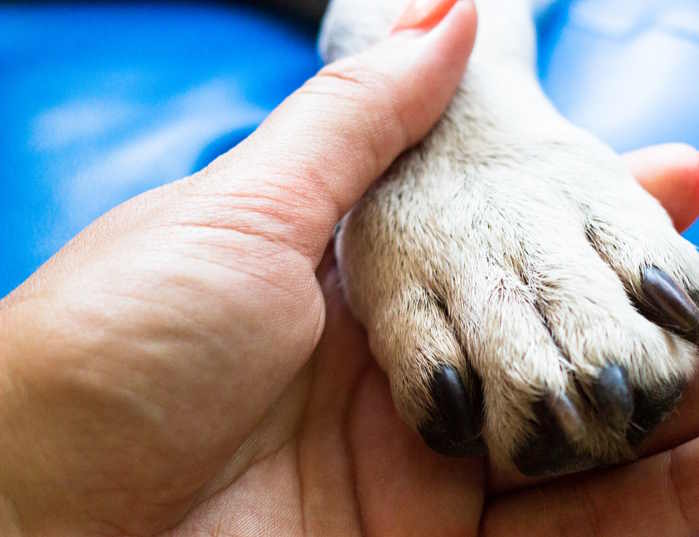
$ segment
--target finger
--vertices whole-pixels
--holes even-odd
[[[493,503],[483,519],[483,537],[535,535],[539,537],[580,537],[592,535],[596,537],[691,537],[699,532],[699,439],[675,449],[638,462],[632,465],[569,479],[503,497]]]
[[[400,420],[391,399],[389,382],[374,362],[366,372],[356,389],[355,402],[348,416],[351,448],[356,476],[356,492],[362,512],[364,529],[368,535],[395,536],[474,536],[478,534],[478,526],[484,503],[484,471],[482,458],[465,459],[444,457],[430,450],[419,436]]]
[[[699,214],[699,152],[690,146],[681,144],[669,144],[654,146],[629,153],[625,157],[631,170],[645,188],[660,201],[667,210],[680,231],[688,227]],[[692,381],[685,391],[682,402],[676,410],[672,419],[659,425],[641,447],[642,454],[655,454],[699,436],[699,378]]]
[[[445,0],[435,0],[435,7],[447,14],[431,29],[400,29],[383,42],[360,54],[329,65],[285,101],[248,140],[218,160],[201,175],[205,182],[228,198],[232,196],[238,209],[248,207],[254,215],[266,217],[265,225],[276,238],[291,243],[316,263],[320,260],[335,223],[402,152],[419,141],[435,123],[448,104],[461,79],[474,41],[476,22],[475,10],[471,2],[451,0],[445,12]],[[279,224],[270,229],[270,222]]]
[[[660,201],[670,215],[677,229],[682,231],[689,227],[699,215],[699,152],[690,146],[681,144],[669,144],[650,147],[626,154],[625,159],[632,172],[646,190]]]

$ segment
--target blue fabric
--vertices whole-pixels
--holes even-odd
[[[148,5],[31,4],[0,5],[0,116],[5,120],[0,138],[0,298],[10,291],[95,217],[137,193],[191,173],[248,135],[269,111],[320,67],[312,34],[289,23],[245,8],[180,3]],[[557,2],[540,18],[541,76],[545,89],[567,117],[597,133],[620,150],[665,141],[683,141],[699,146],[699,22],[699,3],[695,0],[579,0]],[[692,231],[689,236],[699,240],[699,232]]]
[[[699,148],[699,0],[577,0],[556,2],[539,19],[539,74],[544,89],[560,111],[574,123],[595,133],[620,152],[657,143],[684,142]],[[699,225],[695,225],[685,235],[699,245]]]

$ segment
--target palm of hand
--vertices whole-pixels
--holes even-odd
[[[686,513],[681,504],[692,490],[692,476],[677,484],[667,463],[669,455],[662,454],[626,467],[568,478],[539,489],[501,495],[493,494],[492,486],[507,490],[509,477],[486,465],[484,459],[457,460],[444,458],[429,451],[418,436],[401,422],[393,408],[386,379],[371,358],[362,329],[352,318],[343,300],[335,265],[327,255],[318,273],[326,296],[327,328],[312,360],[252,437],[261,440],[247,458],[251,463],[238,466],[237,477],[188,516],[179,526],[161,537],[196,537],[212,535],[359,535],[404,536],[415,535],[474,536],[529,535],[535,526],[539,535],[627,535],[681,534],[682,527],[691,527],[692,512]],[[694,441],[680,450],[678,466],[693,466],[698,452]],[[629,497],[639,488],[646,490],[644,496]],[[489,488],[486,477],[489,470],[492,481]],[[287,419],[295,414],[292,427]],[[624,498],[621,509],[616,498]]]
[[[386,380],[370,356],[363,331],[351,317],[342,298],[335,266],[326,258],[319,272],[326,294],[327,316],[325,333],[309,365],[303,370],[252,436],[248,444],[256,446],[230,465],[221,482],[233,481],[192,512],[176,529],[166,532],[163,537],[201,537],[211,535],[255,536],[260,535],[477,535],[484,497],[485,468],[482,459],[464,460],[447,459],[428,451],[420,438],[401,422],[394,410]]]

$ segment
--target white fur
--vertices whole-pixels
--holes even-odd
[[[694,368],[695,347],[648,321],[633,308],[626,291],[639,291],[642,267],[656,264],[685,284],[699,281],[699,262],[694,248],[676,233],[664,209],[641,189],[611,149],[563,120],[544,96],[534,74],[535,52],[531,5],[527,0],[482,0],[478,2],[480,26],[476,48],[467,74],[444,118],[422,144],[404,156],[346,217],[337,241],[337,253],[348,302],[367,329],[372,349],[390,379],[395,401],[404,419],[415,428],[427,418],[433,404],[428,388],[434,367],[446,363],[457,367],[468,387],[476,374],[483,383],[486,419],[483,434],[493,457],[508,461],[532,432],[532,403],[547,394],[567,394],[584,420],[585,433],[573,439],[581,451],[609,461],[629,456],[628,445],[598,421],[574,383],[589,384],[604,365],[615,362],[627,367],[632,383],[648,388],[688,376]],[[361,50],[383,37],[405,5],[405,0],[333,0],[327,14],[321,38],[321,50],[328,62]]]

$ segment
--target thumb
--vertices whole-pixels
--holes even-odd
[[[223,208],[226,220],[235,219],[232,224],[288,244],[310,259],[315,267],[320,260],[335,224],[356,203],[372,182],[378,178],[402,152],[424,137],[448,105],[461,79],[475,39],[476,13],[471,1],[441,0],[419,0],[401,19],[400,26],[386,40],[356,56],[346,58],[324,68],[276,109],[252,136],[202,172],[200,185],[216,195],[232,201]]]

